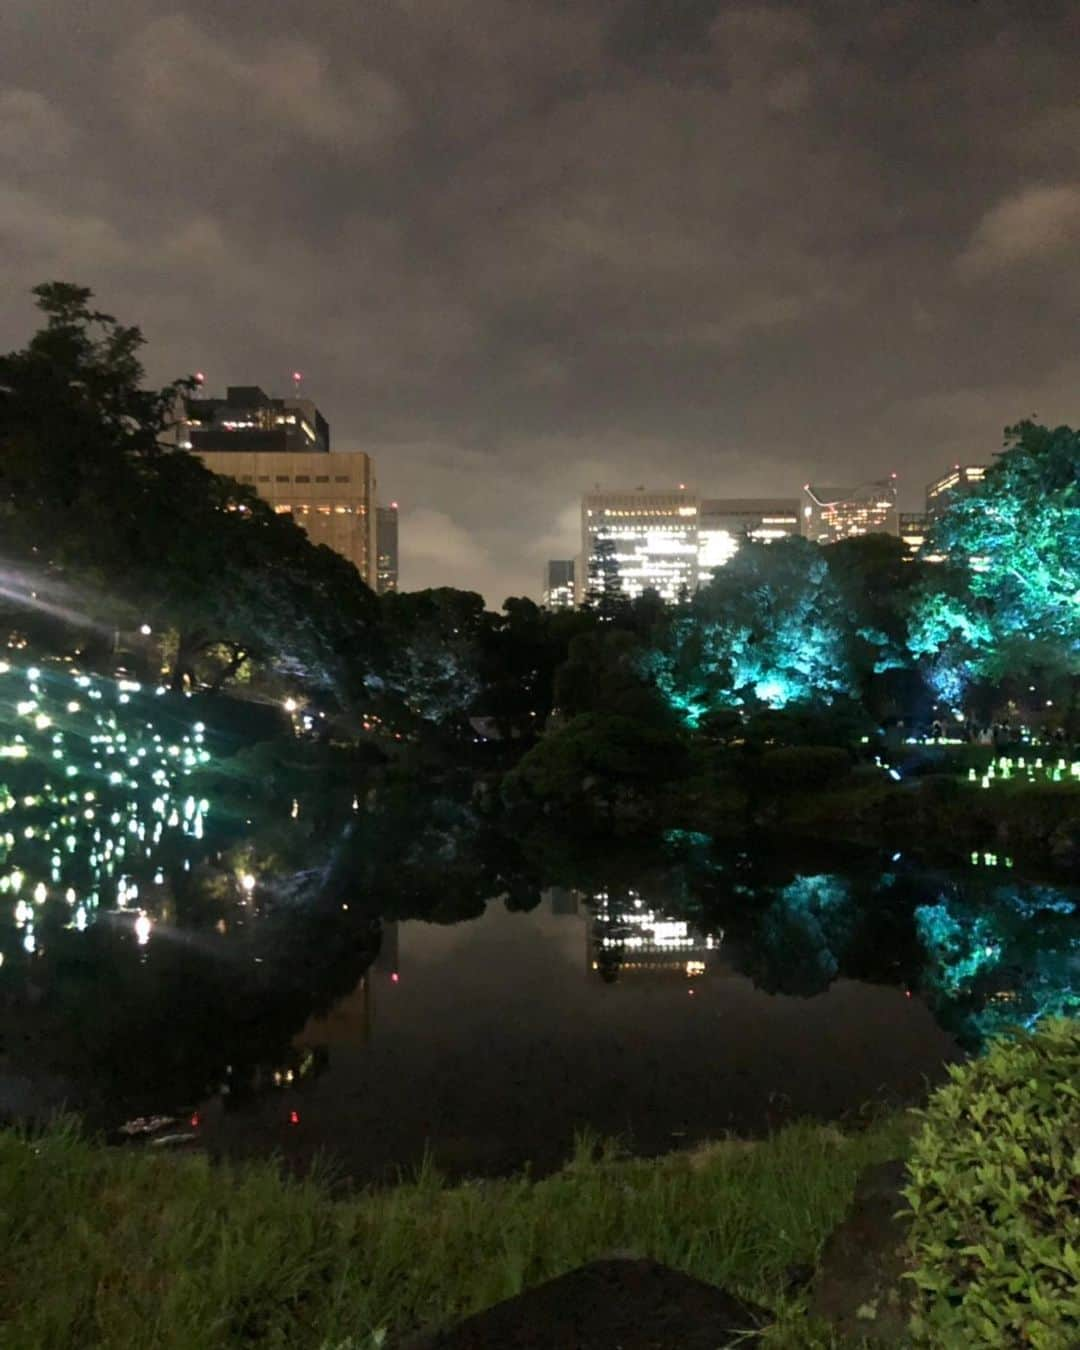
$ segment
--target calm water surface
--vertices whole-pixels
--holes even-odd
[[[0,767],[0,1114],[16,1120],[68,1104],[114,1134],[139,1115],[172,1116],[161,1132],[193,1136],[186,1144],[237,1155],[279,1153],[299,1166],[323,1151],[356,1179],[382,1178],[418,1162],[427,1147],[455,1175],[558,1165],[582,1127],[622,1136],[639,1151],[658,1151],[727,1131],[756,1133],[794,1117],[849,1118],[871,1103],[912,1101],[956,1058],[997,1027],[1079,1007],[1080,951],[1077,894],[1066,887],[1018,880],[1007,858],[978,854],[964,870],[935,871],[900,858],[809,858],[768,846],[742,851],[685,833],[631,845],[567,840],[537,824],[499,832],[474,814],[467,794],[382,790],[371,799],[316,777],[216,767],[224,746],[190,707],[50,672],[8,691],[8,748]]]

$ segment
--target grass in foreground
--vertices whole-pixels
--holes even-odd
[[[825,1344],[781,1291],[790,1265],[815,1262],[824,1239],[843,1215],[860,1169],[907,1152],[907,1122],[891,1117],[856,1135],[799,1123],[756,1145],[729,1142],[655,1160],[620,1159],[615,1148],[584,1137],[566,1170],[538,1181],[523,1177],[447,1186],[430,1166],[411,1182],[335,1200],[322,1180],[285,1180],[272,1163],[228,1167],[195,1157],[109,1149],[82,1138],[73,1122],[60,1123],[42,1136],[0,1132],[0,1318],[6,1350],[55,1350],[93,1346],[130,1350],[248,1346],[368,1350],[413,1329],[451,1322],[613,1249],[652,1257],[777,1309],[778,1323],[763,1343],[787,1347]]]

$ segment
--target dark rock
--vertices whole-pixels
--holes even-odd
[[[650,1260],[600,1259],[502,1302],[447,1331],[409,1343],[406,1350],[717,1350],[740,1343],[747,1332],[760,1328],[771,1319],[767,1311],[741,1301],[717,1287]]]
[[[899,1191],[906,1183],[906,1169],[902,1160],[871,1167],[860,1177],[850,1212],[827,1240],[810,1302],[810,1313],[829,1321],[841,1342],[861,1344],[863,1338],[872,1345],[907,1345],[907,1282],[901,1278],[906,1268],[906,1226],[896,1214],[907,1205]]]

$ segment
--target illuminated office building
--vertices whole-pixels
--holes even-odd
[[[929,521],[925,513],[899,513],[899,536],[905,547],[905,556],[909,560],[919,556],[926,544]]]
[[[767,499],[701,499],[699,506],[698,531],[698,568],[700,583],[705,585],[714,569],[727,563],[744,541],[769,542],[800,533],[798,500],[792,498],[771,498]]]
[[[899,513],[899,536],[905,547],[905,560],[909,561],[918,558],[922,561],[936,563],[944,560],[943,553],[930,551],[930,531],[933,521],[926,513]]]
[[[574,559],[548,561],[545,566],[542,593],[542,605],[549,610],[569,609],[574,607],[575,599],[575,577],[576,567]]]
[[[973,465],[967,466],[955,465],[953,469],[926,487],[926,514],[932,519],[938,516],[956,499],[967,494],[982,483],[987,466]]]
[[[330,431],[328,423],[311,400],[303,397],[271,398],[258,386],[228,386],[225,398],[202,395],[185,401],[186,417],[184,447],[197,453],[274,452],[281,453],[330,452]]]
[[[845,539],[875,533],[882,533],[899,536],[899,521],[895,475],[887,479],[848,489],[826,488],[805,484],[803,489],[802,512],[802,534],[813,542],[829,544]]]
[[[377,577],[374,464],[364,452],[331,452],[329,425],[309,398],[270,398],[258,386],[230,386],[225,398],[201,397],[185,401],[185,416],[178,429],[177,444],[196,453],[213,472],[231,477],[250,487],[278,513],[291,515],[316,544],[325,544],[354,564],[367,584],[375,586]]]
[[[376,537],[377,551],[377,565],[376,590],[379,595],[397,591],[399,572],[398,537],[398,502],[392,502],[386,507],[379,506],[376,511],[377,527]]]
[[[631,600],[652,588],[666,601],[673,602],[694,589],[697,583],[698,529],[698,496],[683,489],[654,491],[638,488],[631,490],[589,493],[583,498],[581,518],[581,551],[576,572],[576,592],[578,603],[583,601],[598,567],[602,565],[604,548],[609,548],[617,570],[620,595]],[[598,549],[601,540],[609,542]]]

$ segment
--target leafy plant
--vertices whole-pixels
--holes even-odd
[[[1066,1350],[1080,1343],[1080,1021],[1055,1018],[1031,1034],[1010,1035],[993,1042],[984,1057],[949,1069],[950,1079],[929,1101],[910,1164],[911,1183],[903,1192],[910,1206],[910,1247],[914,1268],[909,1276],[916,1288],[912,1330],[918,1342],[935,1346],[1034,1347],[1038,1350]]]

